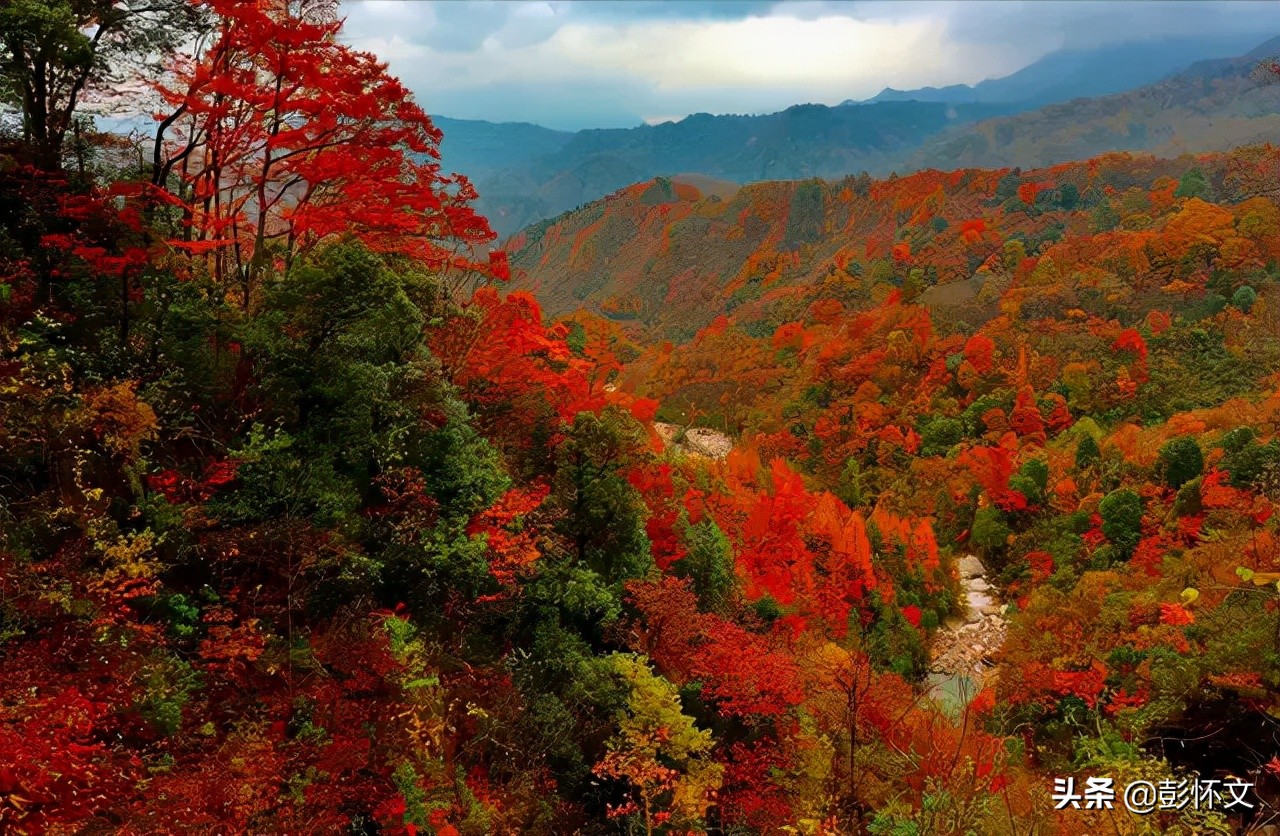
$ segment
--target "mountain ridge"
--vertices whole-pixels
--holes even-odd
[[[454,124],[455,142],[467,145],[476,137],[499,148],[496,152],[470,151],[472,162],[451,149],[448,129],[443,149],[444,167],[470,175],[480,194],[478,205],[502,237],[636,182],[686,171],[740,183],[779,179],[832,178],[865,171],[877,176],[929,167],[972,167],[1035,166],[1117,150],[1146,151],[1167,154],[1217,150],[1257,141],[1274,128],[1269,118],[1280,106],[1250,91],[1245,63],[1271,51],[1274,39],[1238,57],[1187,65],[1164,81],[1114,95],[1131,95],[1142,111],[1138,119],[1126,119],[1095,97],[1061,102],[1028,111],[1026,103],[886,101],[840,106],[800,104],[766,116],[693,114],[680,121],[622,129],[591,129],[570,134],[514,122],[509,129],[495,123]],[[1037,133],[1037,142],[1050,148],[1025,147],[1005,138],[1007,131],[1018,133],[1019,120],[1060,119],[1066,127]],[[1172,121],[1144,98],[1163,83],[1160,93],[1174,95],[1181,110]],[[1199,80],[1208,72],[1225,81],[1192,81],[1182,76],[1201,63]],[[1168,145],[1164,138],[1182,133],[1188,139],[1182,146]],[[1241,112],[1241,95],[1245,105],[1262,111]],[[1115,120],[1133,132],[1113,130]],[[1255,126],[1247,123],[1260,116],[1269,117]]]
[[[1029,109],[1060,101],[1107,95],[1157,82],[1188,67],[1191,63],[1239,54],[1256,42],[1252,39],[1235,36],[1210,39],[1198,38],[1172,38],[1155,41],[1131,41],[1090,49],[1060,49],[1007,76],[981,81],[974,85],[960,84],[904,90],[888,87],[864,102],[899,101],[936,101],[954,104],[975,102],[1020,104]],[[859,103],[848,99],[844,104]]]
[[[1262,77],[1257,63],[1280,53],[1280,37],[1274,37],[1238,57],[1200,61],[1159,82],[1114,95],[1061,102],[1030,111],[998,117],[956,130],[944,130],[904,158],[905,167],[1047,167],[1112,151],[1142,152],[1165,156],[1221,150],[1280,138],[1280,96],[1274,83],[1280,78]]]

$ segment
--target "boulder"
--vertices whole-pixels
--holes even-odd
[[[966,596],[969,611],[975,613],[980,613],[985,616],[993,613],[998,612],[999,606],[986,592],[977,590],[970,590]]]

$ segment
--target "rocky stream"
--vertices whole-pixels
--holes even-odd
[[[930,673],[927,680],[930,695],[958,711],[987,684],[995,665],[995,659],[1004,643],[1007,630],[1004,605],[1000,603],[986,577],[986,569],[976,556],[966,555],[958,561],[960,590],[966,605],[964,617],[949,620],[936,632],[931,648]]]
[[[965,603],[964,615],[949,620],[936,631],[931,645],[929,674],[926,681],[928,695],[957,712],[987,684],[1006,635],[1005,605],[999,601],[987,578],[986,569],[977,556],[964,554],[957,563],[961,595]],[[667,446],[686,454],[712,459],[724,459],[732,449],[732,440],[724,434],[708,428],[682,428],[672,423],[654,422],[654,428]]]

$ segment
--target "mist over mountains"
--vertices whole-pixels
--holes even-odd
[[[1210,37],[1172,38],[1150,41],[1132,41],[1090,49],[1067,49],[1056,51],[1010,75],[972,85],[957,84],[940,88],[928,87],[904,91],[887,87],[866,102],[909,101],[927,101],[951,103],[1016,103],[1027,109],[1083,97],[1105,96],[1159,81],[1186,68],[1191,62],[1238,54],[1254,46],[1257,38]],[[852,99],[843,104],[857,104]]]
[[[965,85],[907,91],[885,90],[869,101],[837,105],[801,104],[768,115],[690,115],[682,120],[627,129],[556,131],[525,123],[499,123],[434,117],[446,135],[441,147],[445,168],[468,174],[480,191],[479,206],[502,237],[644,179],[692,172],[739,183],[787,179],[834,178],[863,171],[880,176],[931,167],[1045,165],[1113,150],[1173,153],[1221,150],[1277,134],[1280,98],[1250,75],[1257,60],[1280,51],[1280,41],[1273,39],[1252,49],[1237,36],[1199,39],[1170,38],[1084,50],[1058,51],[1005,78]]]
[[[1113,151],[1147,152],[1166,157],[1189,153],[1224,150],[1240,145],[1271,141],[1280,135],[1280,90],[1274,77],[1258,72],[1259,63],[1280,54],[1280,37],[1276,37],[1238,57],[1200,61],[1156,83],[1108,96],[1078,99],[943,132],[925,142],[906,158],[906,168],[988,166],[1047,166]]]

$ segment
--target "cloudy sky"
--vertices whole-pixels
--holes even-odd
[[[803,102],[837,103],[849,98],[868,98],[887,86],[901,89],[975,82],[1009,74],[1056,49],[1089,47],[1166,36],[1239,36],[1246,42],[1280,31],[1280,3],[1270,0],[1227,2],[916,2],[727,2],[628,0],[600,2],[456,0],[342,0],[347,40],[386,59],[430,112],[460,118],[534,122],[556,128],[625,127],[694,113],[765,113]]]

